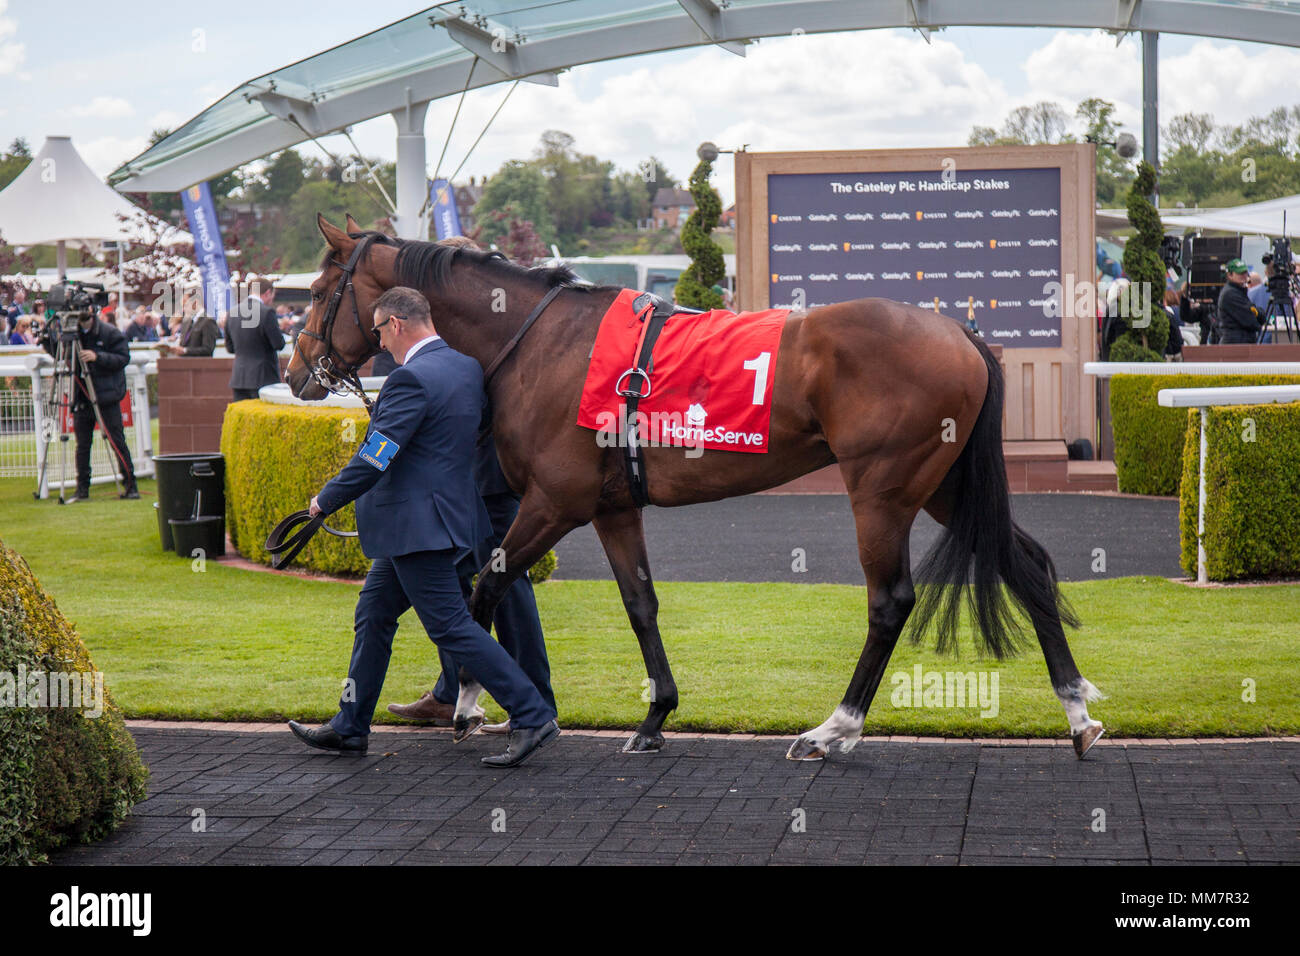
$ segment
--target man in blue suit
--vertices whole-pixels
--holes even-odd
[[[355,499],[361,549],[373,561],[356,608],[354,647],[339,711],[325,726],[310,729],[290,720],[290,729],[309,746],[342,753],[365,753],[372,718],[387,669],[398,618],[412,606],[433,642],[472,674],[510,715],[511,730],[507,752],[482,759],[488,766],[513,767],[559,735],[554,706],[547,703],[507,651],[473,620],[464,601],[456,566],[484,536],[482,504],[470,468],[485,401],[481,369],[476,361],[451,349],[435,333],[427,300],[415,290],[397,286],[383,294],[375,305],[374,326],[385,349],[402,361],[381,389],[361,451],[312,500],[310,512],[330,514]]]
[[[556,708],[543,632],[532,585],[526,573],[517,578],[497,606],[493,619],[498,639],[523,670],[549,705]],[[518,513],[520,500],[506,480],[500,466],[491,435],[479,446],[476,467],[478,489],[491,522],[491,536],[478,547],[472,567],[475,572],[490,562]],[[389,712],[409,719],[433,724],[450,725],[459,693],[458,668],[445,649],[440,649],[441,674],[434,688],[412,704],[388,704]],[[509,733],[509,721],[481,728],[486,733]]]

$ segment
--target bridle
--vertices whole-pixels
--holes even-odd
[[[354,273],[370,244],[376,240],[376,235],[366,234],[357,242],[346,264],[331,258],[329,262],[343,270],[326,309],[320,334],[303,328],[294,343],[294,350],[302,359],[314,381],[329,392],[337,395],[353,394],[360,398],[369,412],[373,414],[373,403],[365,391],[356,371],[373,352],[368,354],[356,363],[346,363],[333,347],[332,331],[345,290],[351,292],[353,320],[367,340],[374,336],[377,351],[381,347],[376,333],[362,324],[352,279]],[[325,347],[325,353],[312,364],[300,348],[300,337],[304,335],[321,342]]]

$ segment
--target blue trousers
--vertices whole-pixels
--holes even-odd
[[[517,663],[552,710],[557,709],[550,678],[550,671],[543,633],[532,584],[525,573],[511,585],[495,611],[493,621],[498,641]],[[475,555],[476,562],[468,573],[471,577],[490,561],[492,550],[499,547],[519,511],[519,501],[512,494],[486,494],[483,500],[491,519],[492,536]],[[440,646],[439,651],[442,672],[433,691],[434,698],[445,703],[455,703],[459,692],[458,666],[445,649]],[[469,577],[465,577],[464,586],[468,595]],[[477,673],[466,665],[470,673]]]
[[[544,700],[508,652],[472,619],[465,602],[452,550],[419,552],[373,561],[356,607],[354,646],[348,672],[349,680],[340,701],[340,711],[329,722],[341,736],[367,735],[385,678],[399,616],[413,606],[430,639],[471,670],[495,700],[506,709],[515,728],[538,728],[556,717],[555,707]]]

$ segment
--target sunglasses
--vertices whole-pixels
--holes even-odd
[[[376,323],[373,327],[374,331],[377,333],[379,329],[391,323],[393,319],[401,319],[406,322],[408,316],[394,314],[382,322]]]

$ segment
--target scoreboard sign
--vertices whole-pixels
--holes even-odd
[[[807,308],[875,295],[964,318],[973,316],[987,339],[1009,347],[1060,346],[1061,234],[1059,169],[965,170],[951,169],[912,173],[812,174],[770,174],[767,183],[769,298],[774,307]]]
[[[1007,384],[1005,437],[1010,440],[1071,439],[1094,436],[1095,394],[1081,367],[1095,356],[1097,329],[1094,307],[1094,147],[1088,143],[1051,146],[736,154],[737,274],[740,307],[753,310],[781,307],[803,310],[864,297],[881,297],[932,310],[963,323],[973,318],[986,342],[1001,345]]]

